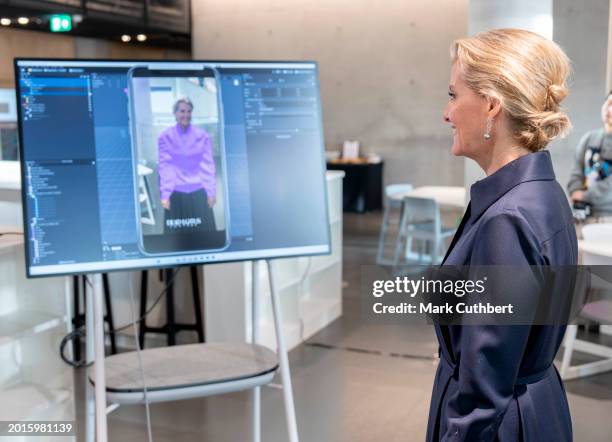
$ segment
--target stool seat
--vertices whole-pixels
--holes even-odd
[[[594,321],[603,324],[610,324],[612,320],[612,301],[603,299],[598,301],[587,303],[584,307],[580,314],[580,316],[588,320]]]
[[[183,399],[240,390],[270,383],[278,367],[278,361],[276,353],[264,346],[239,342],[235,343],[202,343],[147,349],[140,352],[149,402],[158,402]],[[123,403],[142,403],[144,399],[138,356],[136,352],[126,352],[105,358],[107,398],[110,402]],[[89,381],[93,384],[94,372],[92,366],[89,371]]]

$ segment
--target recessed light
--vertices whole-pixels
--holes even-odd
[[[126,34],[125,34],[121,36],[121,40],[126,43],[131,41],[131,36]]]
[[[147,40],[147,36],[144,34],[138,34],[136,37],[139,42],[143,42]]]
[[[20,25],[26,25],[30,22],[29,18],[25,17],[19,17],[17,20]]]

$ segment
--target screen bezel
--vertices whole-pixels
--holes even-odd
[[[219,237],[223,237],[219,245],[206,249],[197,249],[182,251],[152,250],[155,248],[166,243],[160,236],[166,235],[144,235],[141,222],[137,224],[139,239],[139,246],[143,254],[150,257],[182,255],[191,255],[201,253],[221,252],[230,246],[230,233],[229,195],[226,176],[227,170],[225,151],[225,131],[222,101],[220,91],[217,95],[217,104],[219,119],[220,134],[218,138],[221,161],[223,193],[225,200],[224,206],[225,229],[219,232]],[[135,195],[138,194],[138,177],[137,173],[138,161],[137,146],[140,141],[136,135],[139,131],[135,130],[137,123],[134,106],[132,82],[132,78],[162,78],[191,77],[198,76],[214,78],[219,84],[219,75],[217,69],[203,63],[200,70],[198,65],[191,69],[172,70],[168,69],[152,69],[145,64],[129,69],[127,76],[129,96],[130,97],[129,112],[132,149],[134,188]],[[177,241],[189,236],[184,233],[174,235]],[[140,210],[138,202],[134,200],[136,213]]]
[[[52,58],[15,57],[13,62],[17,105],[17,113],[21,178],[22,187],[21,192],[22,211],[24,232],[24,251],[26,274],[27,278],[36,278],[130,271],[200,265],[211,263],[224,263],[256,260],[329,255],[332,251],[327,185],[322,109],[318,63],[312,60],[194,60],[117,59]],[[324,207],[326,222],[326,243],[314,245],[282,248],[262,249],[234,252],[219,251],[220,259],[208,260],[204,259],[200,260],[194,259],[186,262],[164,263],[156,265],[144,265],[124,266],[120,268],[110,268],[103,265],[99,266],[94,269],[78,271],[62,271],[42,273],[32,273],[32,267],[38,267],[30,265],[30,238],[27,213],[27,204],[26,191],[23,185],[26,181],[26,172],[24,152],[21,98],[21,89],[19,67],[19,62],[32,63],[59,63],[63,62],[92,64],[101,63],[125,63],[159,65],[167,66],[173,64],[204,64],[213,65],[220,64],[225,65],[234,64],[238,67],[245,65],[258,65],[253,67],[268,65],[301,65],[308,64],[314,66],[317,92],[319,97],[317,110],[319,117],[322,175],[324,190]],[[247,257],[228,257],[227,253],[252,253],[259,251],[259,255]],[[323,251],[311,251],[307,249],[326,247]],[[91,263],[80,263],[85,264],[105,263],[103,261],[96,261]],[[143,258],[132,260],[136,263],[140,262]],[[287,249],[291,250],[284,253],[281,252]],[[153,257],[145,259],[156,259]],[[127,65],[126,70],[130,71]],[[106,261],[111,263],[116,261]]]

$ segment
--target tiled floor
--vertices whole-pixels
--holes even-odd
[[[361,317],[359,302],[360,266],[374,263],[380,214],[356,215],[346,214],[345,219],[344,256],[344,315],[291,353],[290,357],[300,438],[304,442],[418,441],[424,439],[431,387],[435,368],[433,356],[437,347],[432,329],[425,327],[365,323]],[[200,399],[151,405],[154,438],[155,442],[184,442],[188,441],[239,442],[250,440],[251,394],[246,392]],[[612,433],[612,374],[608,374],[566,383],[573,419],[575,440],[590,442],[609,441]],[[124,406],[109,415],[109,439],[114,442],[147,442],[144,406]],[[262,394],[263,442],[285,442],[287,438],[281,389],[265,387]],[[78,393],[77,410],[81,435],[78,440],[83,440],[83,371],[78,375]]]

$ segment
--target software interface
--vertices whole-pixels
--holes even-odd
[[[327,217],[321,119],[317,70],[315,63],[274,63],[184,62],[180,63],[18,60],[16,66],[20,107],[21,152],[28,273],[33,276],[324,253],[330,250]]]

